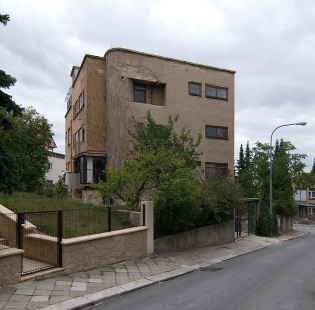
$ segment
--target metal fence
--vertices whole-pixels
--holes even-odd
[[[5,249],[11,247],[17,247],[16,229],[16,225],[17,215],[14,213],[8,213],[4,214],[0,214],[0,249]]]
[[[112,212],[113,208],[109,207],[99,206],[101,207],[90,207],[86,208],[74,209],[63,210],[63,238],[69,238],[106,232],[132,227],[128,221]]]

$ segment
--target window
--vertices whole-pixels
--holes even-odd
[[[52,166],[53,164],[54,163],[50,162],[48,164],[48,170],[52,170]]]
[[[205,88],[205,96],[208,98],[220,99],[224,100],[228,100],[228,89],[226,88],[219,87],[210,85],[206,85]]]
[[[205,133],[207,138],[225,139],[228,139],[228,127],[224,127],[212,126],[206,125],[205,129]]]
[[[85,133],[84,127],[81,127],[73,136],[73,146],[75,155],[76,155],[82,152],[82,143],[84,140],[84,131]]]
[[[196,96],[201,96],[201,85],[200,83],[190,82],[189,83],[189,95]]]
[[[205,175],[206,177],[218,174],[218,175],[223,176],[227,176],[228,174],[228,164],[226,163],[205,163]]]
[[[315,200],[315,189],[310,189],[309,192],[309,200]]]
[[[71,128],[68,128],[67,135],[68,145],[70,145],[71,141]]]
[[[84,95],[83,91],[79,96],[79,97],[73,106],[73,118],[75,118],[79,112],[80,112],[84,105],[84,98],[83,93]]]
[[[146,103],[146,85],[144,84],[134,84],[134,101],[140,103]]]
[[[106,158],[100,157],[85,157],[85,156],[80,158],[76,165],[79,170],[80,174],[80,183],[83,184],[87,184],[92,182],[96,183],[100,180],[106,181],[105,180],[105,172],[104,172],[106,164]]]
[[[295,200],[298,201],[306,201],[306,189],[301,189],[297,188],[296,191],[295,196]]]
[[[196,164],[196,166],[201,166],[201,161],[197,161]]]
[[[137,122],[136,126],[137,124],[137,132],[141,132],[143,128],[143,123]]]

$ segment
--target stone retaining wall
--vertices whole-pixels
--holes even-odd
[[[175,251],[184,251],[193,248],[204,247],[218,245],[235,241],[235,233],[234,220],[226,223],[202,227],[177,234],[154,240],[154,249],[155,253],[165,253]]]

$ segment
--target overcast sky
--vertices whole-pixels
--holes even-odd
[[[290,141],[296,146],[297,152],[308,154],[306,171],[310,171],[315,155],[315,119],[314,115],[315,97],[315,0],[193,0],[40,0],[0,0],[0,14],[10,14],[11,20],[6,27],[0,26],[0,68],[17,79],[16,85],[8,91],[16,103],[26,107],[33,106],[38,112],[46,117],[53,126],[54,138],[58,147],[55,151],[64,154],[64,117],[66,110],[65,98],[70,85],[70,72],[73,65],[79,66],[85,54],[103,56],[106,50],[112,47],[121,47],[212,66],[235,70],[235,158],[239,155],[240,144],[245,145],[248,140],[252,148],[257,141],[269,144],[271,132],[279,125],[304,121],[308,126],[291,126],[278,129],[272,137]]]

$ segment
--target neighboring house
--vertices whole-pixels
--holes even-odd
[[[299,208],[299,217],[302,218],[307,218],[311,219],[315,218],[315,188],[307,188],[305,189],[295,188],[295,201]]]
[[[62,175],[62,171],[65,170],[65,156],[66,155],[53,152],[53,149],[57,147],[57,146],[53,138],[51,136],[50,142],[49,149],[52,152],[48,159],[49,160],[48,165],[48,171],[45,176],[46,176],[47,181],[48,181],[54,184],[58,181],[60,175],[61,176]]]
[[[203,135],[203,140],[197,150],[203,152],[199,159],[197,170],[205,177],[215,173],[226,175],[234,173],[234,71],[189,62],[120,48],[114,48],[107,51],[103,57],[85,55],[80,67],[73,66],[71,73],[72,84],[67,97],[67,110],[65,116],[66,185],[70,188],[87,188],[90,182],[96,182],[100,179],[105,179],[104,170],[106,166],[116,167],[122,164],[122,155],[126,153],[130,146],[130,138],[126,131],[132,127],[132,115],[140,127],[145,124],[147,110],[151,111],[152,117],[158,122],[166,124],[170,115],[180,114],[179,120],[175,125],[175,130],[180,130],[185,127],[191,130],[191,134],[196,140],[199,130]]]

